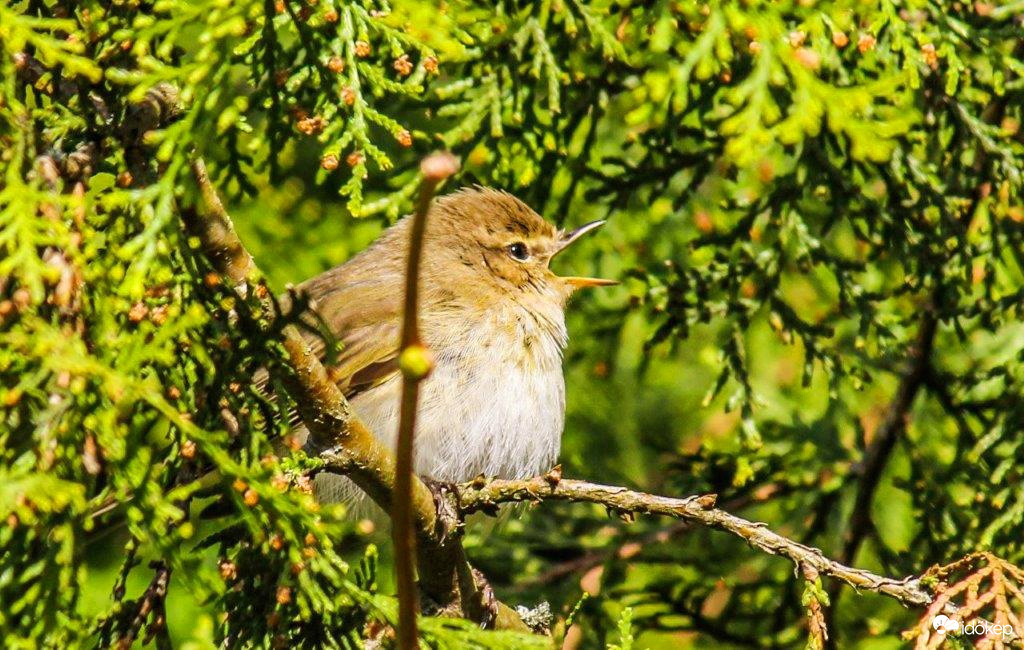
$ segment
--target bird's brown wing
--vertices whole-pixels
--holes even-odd
[[[312,308],[301,317],[304,324],[302,332],[311,352],[323,362],[330,375],[349,399],[361,392],[386,381],[398,370],[397,356],[399,350],[401,294],[395,282],[381,279],[344,283],[342,277],[334,277],[329,282],[319,277],[299,287],[298,292],[312,300]],[[270,393],[267,387],[269,376],[265,369],[260,369],[253,377],[258,390]],[[291,301],[286,295],[280,300],[286,311]],[[290,420],[297,420],[297,415],[292,414]]]
[[[330,373],[348,398],[385,381],[398,370],[398,356],[400,329],[401,299],[400,287],[393,279],[381,278],[331,286],[319,292],[316,284],[309,287],[309,295],[313,300],[313,312],[306,319],[313,329],[328,329],[328,335],[307,334],[314,352],[324,360]],[[329,343],[328,337],[333,337],[338,346],[330,354],[326,353]]]

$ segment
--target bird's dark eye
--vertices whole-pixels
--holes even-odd
[[[529,250],[525,243],[517,242],[508,246],[508,252],[513,258],[519,261],[525,261],[529,259]]]

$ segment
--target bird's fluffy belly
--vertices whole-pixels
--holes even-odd
[[[422,385],[416,430],[416,469],[419,474],[446,481],[466,481],[480,474],[505,478],[524,478],[551,467],[558,455],[564,420],[564,382],[559,361],[544,364],[511,362],[508,357],[509,350],[495,346],[473,351],[464,347],[446,346],[459,351],[457,357],[438,356],[434,371]],[[389,446],[393,446],[398,426],[398,406],[401,378],[393,377],[385,383],[356,397],[352,403],[355,410],[372,431]]]
[[[435,369],[421,385],[415,437],[415,468],[418,475],[449,482],[469,481],[479,475],[503,478],[526,478],[551,468],[558,456],[564,421],[565,391],[561,365],[562,351],[566,339],[561,310],[547,319],[555,326],[542,329],[535,318],[515,317],[503,320],[494,317],[484,329],[435,328],[426,333],[427,343],[435,355]],[[393,449],[398,427],[401,378],[397,373],[383,383],[357,395],[351,401],[354,410],[373,433]],[[316,495],[323,501],[344,501],[354,505],[362,502],[361,493],[345,477],[321,473],[315,481]]]

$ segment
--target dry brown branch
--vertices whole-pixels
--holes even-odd
[[[675,539],[694,528],[694,523],[687,521],[677,521],[658,530],[654,530],[639,537],[633,537],[616,541],[610,549],[608,545],[588,551],[580,556],[558,563],[539,574],[522,582],[522,587],[551,584],[574,573],[582,573],[599,566],[615,558],[626,560],[636,555],[650,546],[666,543]],[[723,509],[730,511],[741,510],[751,505],[761,503],[779,495],[786,486],[776,483],[766,485],[755,494],[741,495],[724,504]]]
[[[391,514],[399,611],[397,639],[399,649],[408,650],[417,647],[417,631],[416,616],[417,608],[414,569],[415,543],[411,511],[412,487],[414,476],[414,435],[419,396],[419,385],[428,375],[432,366],[429,353],[422,344],[418,326],[420,265],[427,218],[432,198],[438,184],[456,172],[459,164],[451,154],[439,153],[426,158],[422,164],[423,178],[413,218],[407,264],[400,355],[402,382],[399,429],[396,444],[396,476]]]
[[[310,448],[317,452],[332,471],[347,475],[385,511],[391,511],[396,474],[395,458],[353,413],[346,399],[297,329],[292,325],[282,328],[282,343],[287,353],[293,372],[281,378],[310,434]],[[479,594],[472,590],[477,583],[464,577],[473,573],[464,554],[458,534],[458,522],[451,516],[439,516],[431,491],[418,478],[412,477],[410,506],[416,535],[420,589],[446,612],[468,616],[474,613]],[[200,193],[198,206],[180,210],[188,232],[200,240],[203,249],[214,267],[228,278],[241,298],[247,298],[251,291],[262,299],[265,316],[274,317],[266,287],[259,282],[260,273],[235,231],[231,220],[218,197],[201,160],[196,160],[191,168]],[[494,627],[529,631],[516,612],[498,602]]]
[[[825,575],[855,588],[890,597],[908,607],[925,607],[931,615],[942,613],[952,617],[975,615],[989,600],[996,601],[996,621],[1019,622],[1022,616],[1012,614],[1006,605],[999,609],[998,595],[1011,594],[1023,603],[1020,584],[1024,579],[1024,571],[989,554],[971,556],[942,569],[931,569],[924,577],[933,579],[980,558],[987,559],[1000,572],[1013,578],[992,583],[992,598],[983,602],[969,600],[961,607],[939,592],[934,596],[925,589],[922,578],[911,576],[901,579],[885,577],[829,559],[818,549],[804,545],[772,531],[765,524],[747,520],[715,507],[716,495],[696,495],[680,498],[665,497],[612,486],[561,478],[560,468],[546,475],[524,480],[477,480],[460,486],[457,505],[462,513],[481,511],[494,512],[499,504],[520,502],[537,503],[552,500],[598,504],[620,515],[649,514],[666,516],[728,532],[744,539],[750,545],[769,554],[788,558],[800,570],[805,579]],[[829,602],[819,592],[814,624],[821,623],[822,643],[828,641],[824,607]],[[1021,637],[1015,636],[1010,644],[1020,648]],[[987,623],[986,619],[976,618],[979,623]]]
[[[785,557],[799,566],[804,566],[857,588],[889,596],[908,606],[926,606],[933,599],[922,587],[919,578],[893,579],[842,564],[829,559],[818,549],[801,544],[772,531],[764,524],[747,520],[715,507],[716,495],[697,495],[681,498],[674,498],[649,494],[618,487],[567,479],[558,479],[549,475],[525,480],[504,480],[478,481],[460,486],[459,505],[463,513],[493,509],[499,504],[509,502],[538,502],[556,500],[598,504],[618,513],[664,515],[725,531],[744,539],[752,546],[770,554]]]

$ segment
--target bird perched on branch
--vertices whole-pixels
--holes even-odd
[[[565,394],[561,362],[567,339],[564,309],[571,294],[578,288],[616,284],[605,279],[557,276],[548,268],[552,258],[603,221],[593,222],[570,231],[560,231],[512,195],[488,188],[465,189],[436,200],[429,211],[422,253],[419,318],[422,340],[434,357],[434,371],[422,382],[415,438],[415,470],[420,475],[442,482],[462,482],[480,475],[521,479],[551,468],[558,454],[564,419]],[[341,346],[336,356],[326,355],[328,369],[365,425],[386,444],[393,447],[398,428],[401,381],[398,357],[411,218],[404,218],[383,233],[373,245],[344,264],[303,283],[297,290],[310,300],[306,323],[328,330]],[[340,475],[321,474],[315,483],[318,497],[326,501],[351,500],[356,489]],[[323,338],[314,343],[324,353]]]

